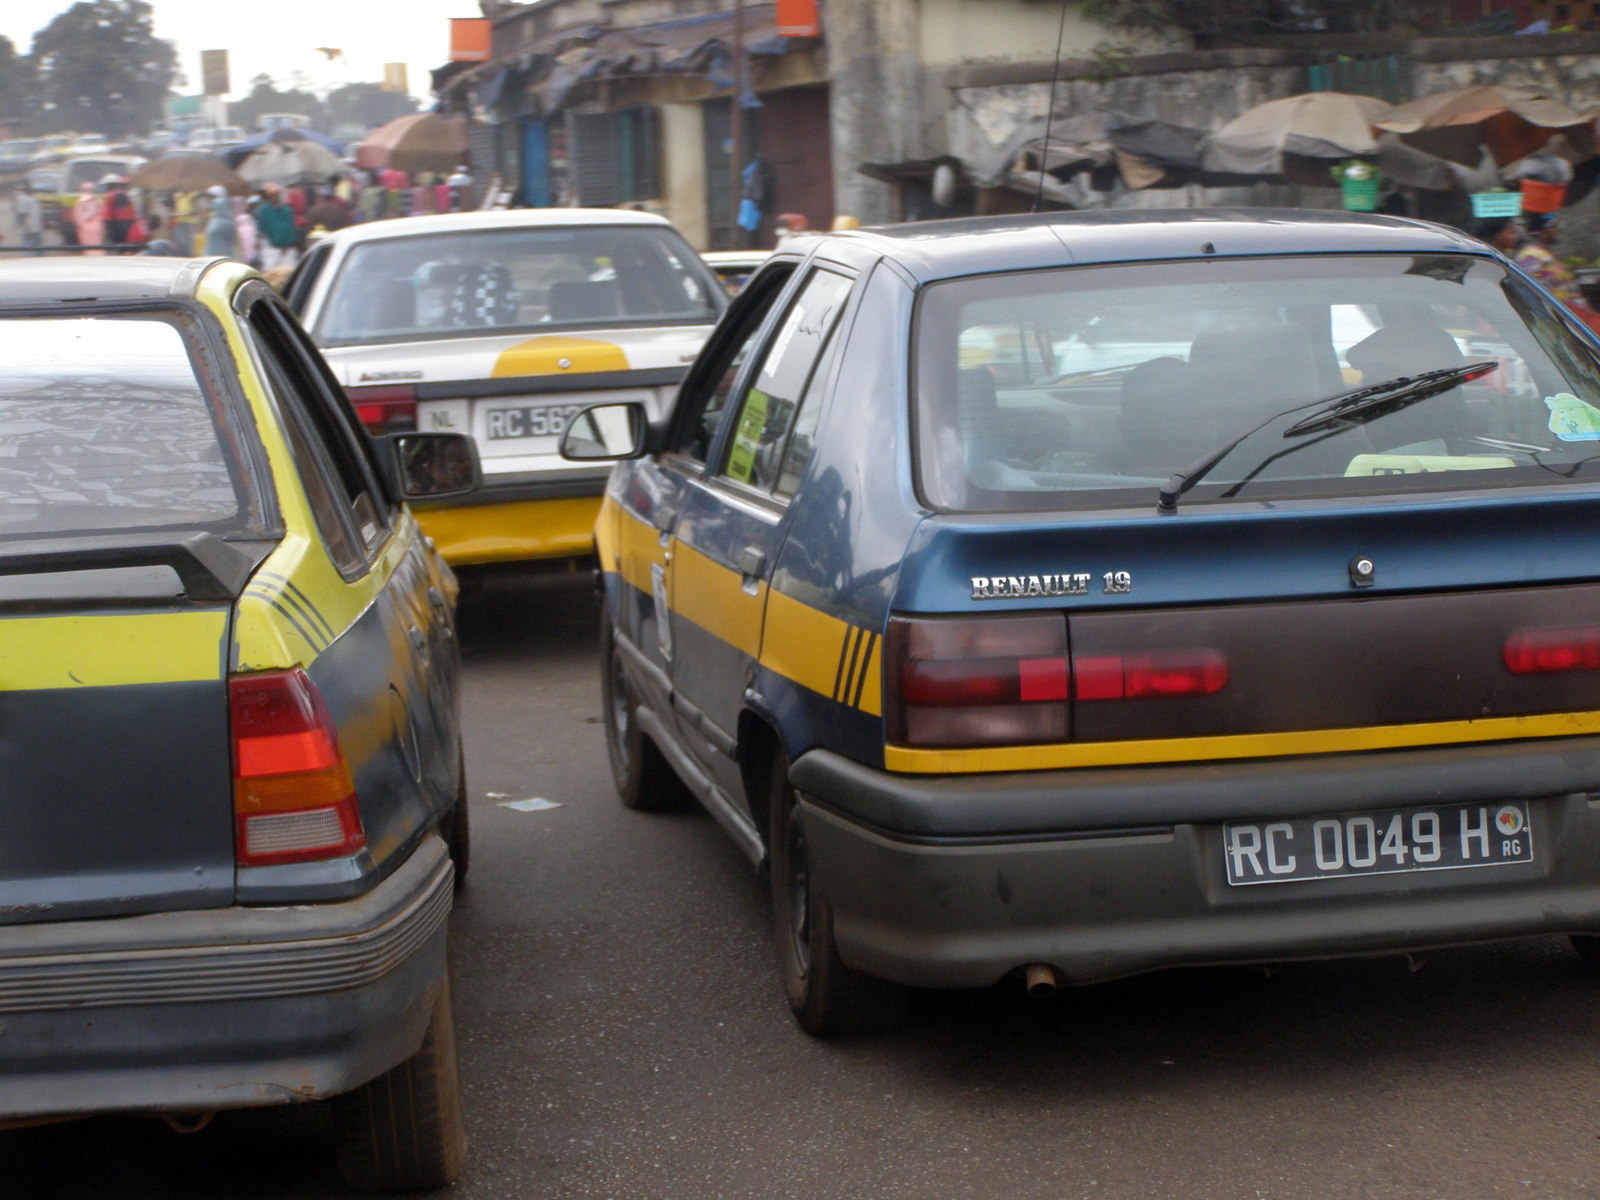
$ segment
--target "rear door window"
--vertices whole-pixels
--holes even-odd
[[[803,399],[810,397],[813,410],[821,387],[810,388],[817,374],[826,375],[823,363],[825,349],[851,289],[851,279],[820,269],[807,280],[790,305],[768,349],[743,394],[723,474],[734,481],[762,491],[772,490],[778,481],[790,435]],[[803,463],[790,465],[789,473],[796,478]],[[807,419],[814,428],[815,413]]]
[[[154,312],[135,315],[102,315],[66,318],[20,316],[0,321],[0,535],[63,534],[181,527],[225,532],[259,527],[259,507],[236,429],[229,429],[231,408],[197,351],[198,331],[186,316]]]

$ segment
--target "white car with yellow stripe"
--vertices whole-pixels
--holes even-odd
[[[654,416],[665,412],[681,378],[725,306],[724,290],[671,223],[655,215],[622,210],[536,209],[427,216],[370,223],[336,232],[317,244],[287,284],[287,297],[313,335],[370,430],[387,433],[411,429],[466,433],[477,440],[486,486],[467,501],[419,508],[418,518],[448,560],[457,566],[588,554],[606,470],[563,461],[556,445],[572,414],[593,402],[638,401]]]

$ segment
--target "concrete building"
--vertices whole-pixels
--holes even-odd
[[[632,205],[667,214],[700,248],[770,246],[779,214],[802,213],[814,228],[845,214],[866,223],[1024,209],[1037,203],[1111,207],[1227,203],[1338,206],[1336,189],[1274,182],[1222,189],[1162,180],[1146,190],[1117,168],[1051,183],[1036,194],[1016,146],[1052,112],[1054,123],[1093,113],[1122,114],[1199,137],[1263,101],[1306,91],[1335,90],[1374,95],[1395,102],[1469,82],[1535,83],[1581,109],[1600,105],[1600,32],[1492,37],[1507,20],[1542,13],[1541,0],[1518,0],[1515,12],[1496,0],[1494,19],[1481,19],[1485,0],[1441,0],[1435,34],[1302,32],[1198,49],[1185,34],[1131,40],[1083,17],[1077,0],[819,0],[820,25],[811,36],[780,36],[774,0],[538,0],[521,6],[482,0],[492,24],[490,61],[441,69],[434,81],[445,106],[474,119],[474,172],[482,181],[496,175],[527,204]],[[743,192],[754,228],[735,222]]]

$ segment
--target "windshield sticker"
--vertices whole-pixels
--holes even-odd
[[[727,472],[730,477],[747,484],[751,482],[755,461],[767,420],[768,396],[758,389],[752,388],[747,394],[745,402],[735,434],[734,443],[729,454]]]
[[[1581,400],[1573,394],[1564,392],[1545,398],[1544,402],[1551,412],[1548,428],[1561,440],[1567,442],[1600,440],[1600,410]]]
[[[1516,465],[1512,458],[1493,455],[1439,455],[1392,453],[1357,454],[1350,462],[1345,472],[1346,478],[1420,474],[1450,471],[1510,468]]]

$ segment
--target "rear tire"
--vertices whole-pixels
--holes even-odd
[[[638,811],[666,812],[683,810],[693,802],[691,794],[653,741],[638,724],[638,706],[622,655],[611,629],[602,616],[600,649],[603,717],[608,757],[617,793],[624,807]]]
[[[774,930],[780,973],[791,1010],[802,1028],[817,1037],[892,1029],[905,1021],[911,989],[857,972],[841,961],[834,938],[832,909],[813,884],[804,830],[799,815],[799,798],[788,778],[788,760],[780,750],[773,755],[769,786],[770,812],[769,852]]]
[[[1590,934],[1568,934],[1568,939],[1582,966],[1588,971],[1600,971],[1600,935]]]
[[[453,1182],[464,1165],[466,1140],[459,1086],[455,1034],[448,978],[441,986],[421,1048],[412,1056],[361,1087],[334,1100],[338,1168],[346,1183],[357,1190],[376,1192],[409,1191],[443,1187]]]

